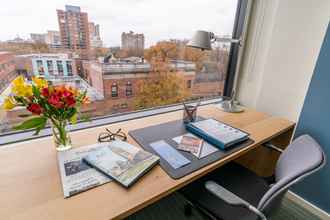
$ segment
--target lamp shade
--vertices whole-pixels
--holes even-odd
[[[197,31],[196,31],[192,39],[188,42],[187,46],[188,46],[201,49],[204,50],[210,50],[212,49],[211,45],[211,41],[213,38],[213,33],[205,31],[199,31],[201,30]]]

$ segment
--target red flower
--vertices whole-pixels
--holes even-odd
[[[43,88],[41,92],[42,96],[47,97],[45,98],[49,97],[50,93],[48,88],[46,87],[47,88]]]
[[[73,96],[73,93],[66,89],[63,91],[62,92],[62,96],[64,97],[68,97]]]
[[[43,110],[40,105],[35,103],[31,103],[27,108],[27,110],[33,113],[34,114],[40,115],[43,111]]]
[[[66,106],[70,107],[74,107],[74,106],[76,103],[76,101],[73,96],[69,96],[65,98],[65,100]]]
[[[60,96],[56,95],[57,94],[52,94],[48,99],[49,104],[59,109],[59,108],[63,108],[64,106],[63,102],[61,101]]]

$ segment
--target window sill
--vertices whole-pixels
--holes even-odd
[[[70,125],[69,128],[71,131],[75,131],[90,128],[101,126],[109,124],[141,118],[170,112],[182,110],[184,106],[181,104],[175,104],[171,105],[151,108],[142,110],[124,113],[117,113],[107,116],[93,118],[93,120],[89,122],[80,122],[74,125]],[[50,127],[44,129],[36,136],[33,135],[35,131],[31,130],[18,132],[13,132],[6,134],[0,134],[0,146],[3,145],[25,141],[39,138],[44,137],[51,136],[52,134]],[[214,104],[218,103],[222,101],[222,97],[214,98],[201,101],[201,106],[207,105]],[[197,103],[195,102],[188,102],[191,103]]]

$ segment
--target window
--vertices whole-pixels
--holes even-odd
[[[21,72],[25,72],[28,81],[33,75],[56,75],[56,77],[49,77],[50,83],[65,84],[87,90],[91,103],[86,107],[82,107],[82,111],[85,109],[98,108],[88,113],[91,119],[101,116],[105,117],[117,113],[121,113],[176,104],[186,100],[217,98],[222,94],[226,96],[231,94],[238,57],[239,44],[224,42],[217,42],[212,44],[212,50],[200,50],[186,46],[196,30],[205,30],[213,32],[220,37],[237,39],[241,37],[244,23],[247,0],[192,0],[187,8],[187,2],[170,0],[166,1],[159,0],[127,1],[113,0],[110,6],[105,0],[98,2],[103,8],[95,8],[93,2],[85,1],[75,1],[76,6],[80,6],[80,14],[66,11],[65,6],[44,1],[29,0],[28,5],[38,5],[38,7],[30,7],[29,15],[20,12],[27,7],[8,1],[6,5],[10,14],[0,13],[0,21],[10,21],[1,25],[3,30],[0,34],[0,51],[10,51],[13,55],[13,59]],[[16,109],[11,113],[0,117],[0,135],[19,132],[11,128],[27,118],[16,117],[22,113],[23,109]],[[54,30],[54,37],[48,36],[49,44],[41,45],[32,43],[29,33],[36,32],[33,30],[44,30],[45,34],[49,30]],[[7,83],[0,85],[0,105],[2,100],[1,93],[8,87]],[[10,65],[1,65],[2,75],[8,72]],[[122,17],[124,9],[125,19],[120,21],[112,17]],[[8,63],[3,59],[0,52],[0,64]],[[158,25],[152,26],[145,25],[152,21]],[[55,49],[52,45],[59,45]],[[44,16],[48,19],[39,19]]]
[[[118,97],[118,85],[115,83],[113,83],[111,87],[111,96],[114,97]]]
[[[60,60],[56,61],[57,65],[57,70],[59,75],[63,75],[64,72],[63,67],[62,61],[58,61]]]
[[[49,74],[52,75],[54,74],[54,71],[53,64],[52,60],[47,60],[47,66]]]
[[[36,61],[37,63],[37,68],[39,75],[44,75],[45,71],[44,73],[43,61],[42,60],[38,60]]]
[[[133,90],[131,82],[127,82],[126,87],[126,96],[128,96],[128,97],[133,95]]]
[[[187,80],[187,87],[189,90],[192,86],[192,80]]]
[[[70,61],[66,61],[67,69],[68,76],[72,76],[73,75],[72,72],[72,62]]]

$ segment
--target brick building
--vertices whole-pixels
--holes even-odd
[[[66,49],[70,49],[78,55],[80,59],[88,59],[90,50],[90,38],[89,33],[88,14],[85,12],[81,12],[80,7],[74,6],[66,5],[64,10],[57,10],[58,21],[59,25],[60,35],[62,48]]]
[[[12,53],[3,51],[0,51],[0,93],[8,87],[11,82],[17,75],[16,70],[15,57]]]
[[[119,62],[107,63],[95,61],[87,61],[83,64],[84,66],[85,74],[90,85],[94,87],[96,90],[104,95],[104,101],[93,103],[95,110],[94,114],[101,115],[133,110],[135,109],[134,101],[138,93],[138,89],[139,83],[148,78],[151,70],[151,64],[144,62],[137,63],[129,62]],[[184,82],[188,89],[192,91],[193,87],[192,83],[194,80],[196,67],[194,63],[183,61],[172,61],[170,65],[175,71],[173,74],[182,74],[184,78],[185,82]]]

